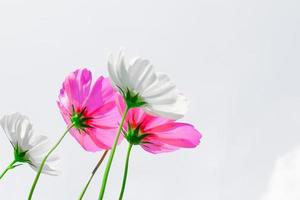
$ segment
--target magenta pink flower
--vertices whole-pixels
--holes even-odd
[[[115,104],[116,93],[112,87],[109,79],[101,76],[97,79],[93,86],[91,88],[92,77],[91,72],[86,69],[79,69],[69,74],[64,81],[59,95],[59,99],[57,102],[61,113],[65,122],[70,126],[73,124],[73,128],[69,131],[86,151],[96,151],[104,149],[110,149],[112,146],[115,139],[119,121],[121,116]]]
[[[161,117],[154,116],[149,114],[145,112],[140,108],[132,108],[128,113],[126,119],[125,126],[123,132],[125,136],[129,143],[136,145],[140,145],[143,149],[151,153],[158,154],[156,153],[170,152],[174,151],[180,148],[193,148],[197,146],[200,142],[201,137],[201,133],[194,128],[191,124],[183,123]],[[118,106],[120,112],[123,112],[125,108],[125,105],[122,98],[120,96],[117,101]]]

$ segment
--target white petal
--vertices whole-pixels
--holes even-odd
[[[139,79],[139,80],[136,86],[135,90],[138,91],[143,97],[143,93],[147,90],[147,88],[151,87],[154,82],[155,84],[155,82],[157,78],[156,73],[155,75],[154,69],[152,65],[148,65],[144,67],[144,72]]]
[[[7,134],[10,134],[12,139],[12,144],[13,142],[14,146],[16,146],[18,142],[19,136],[20,133],[18,133],[17,128],[17,126],[21,117],[19,113],[15,113],[13,114],[8,116],[7,123],[8,121],[7,132],[8,130]]]
[[[144,92],[143,96],[147,98],[150,97],[155,96],[159,94],[168,90],[176,87],[175,84],[172,83],[167,75],[162,73],[157,73],[157,79],[154,84],[150,87]]]
[[[49,148],[49,146],[50,146],[48,142],[47,137],[43,136],[39,136],[38,141],[33,142],[36,144],[26,153],[31,157],[35,159],[39,157],[43,157],[47,152]]]
[[[21,129],[20,139],[18,144],[21,148],[23,150],[28,150],[31,146],[31,141],[33,133],[32,125],[28,120],[24,120],[23,119],[22,124],[20,124],[22,131]]]
[[[25,127],[29,122],[29,121],[27,117],[18,113],[16,113],[9,115],[5,115],[1,120],[1,125],[5,133],[12,144],[14,146],[15,146],[22,143],[22,139],[23,135],[24,135],[22,126],[25,124]]]
[[[48,142],[48,138],[46,136],[42,135],[35,135],[35,136],[32,140],[32,146],[35,146],[43,143],[47,143]]]
[[[124,86],[123,87],[123,88],[128,87],[128,81],[129,77],[127,72],[127,68],[124,57],[124,53],[121,51],[119,55],[118,61],[117,61],[118,63],[116,64],[117,74],[118,79],[121,85],[121,86],[118,87]]]
[[[111,79],[114,84],[115,85],[120,86],[120,81],[119,81],[117,76],[115,67],[115,63],[113,59],[113,55],[112,54],[109,56],[108,63],[108,69],[109,75]]]
[[[147,66],[151,63],[148,60],[140,58],[141,57],[137,57],[133,59],[129,66],[128,73],[128,74],[130,77],[130,81],[131,83],[130,88],[135,90],[140,79],[140,78],[144,72],[146,66]]]
[[[31,167],[35,170],[37,171],[42,161],[50,149],[49,148],[48,141],[43,138],[39,138],[41,142],[39,143],[26,153],[29,155],[27,155],[32,164]],[[57,175],[59,174],[57,170],[56,169],[56,164],[59,159],[59,157],[55,154],[51,154],[46,161],[45,166],[44,164],[43,170],[42,172],[49,175]]]
[[[179,93],[175,86],[170,80],[168,76],[164,74],[159,74],[158,77],[158,79],[152,87],[147,90],[143,96],[144,100],[149,104],[158,104],[162,105],[167,104],[173,104],[177,99]]]
[[[172,103],[175,102],[178,94],[178,92],[175,85],[164,85],[166,86],[162,86],[159,90],[157,90],[150,93],[150,91],[147,96],[145,94],[143,97],[147,103],[154,104],[154,103],[159,104],[166,104],[162,102]]]
[[[188,100],[182,95],[178,95],[176,102],[175,102],[172,104],[166,104],[162,105],[156,104],[158,105],[153,104],[151,105],[147,104],[144,109],[145,109],[145,111],[151,114],[161,116],[172,119],[178,119],[182,118],[187,111],[188,109]]]
[[[43,173],[49,175],[56,176],[60,174],[60,171],[56,169],[56,164],[47,162],[44,166],[42,172]],[[40,163],[34,162],[36,163],[32,163],[30,166],[33,170],[38,171],[39,167],[41,163]]]
[[[7,116],[3,116],[0,121],[0,125],[5,133],[10,142],[12,143],[13,139],[12,140],[12,136],[8,130],[8,118]]]

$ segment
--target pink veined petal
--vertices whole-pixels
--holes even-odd
[[[142,108],[132,108],[134,109],[130,109],[127,115],[126,120],[131,124],[134,126],[141,124],[141,127],[147,131],[151,130],[152,128],[157,127],[161,125],[164,125],[173,121],[166,118],[154,116],[144,112]],[[116,103],[120,113],[123,114],[125,110],[125,104],[123,98],[120,96],[117,97]]]
[[[124,113],[126,106],[125,102],[124,101],[122,96],[121,95],[117,95],[115,98],[116,104],[119,111],[121,115]]]
[[[118,126],[120,122],[115,119],[120,119],[120,114],[116,108],[114,108],[111,112],[98,118],[93,119],[91,122],[91,125],[96,128],[94,128],[91,135],[96,136],[92,138],[99,141],[104,144],[105,148],[105,149],[109,149],[113,146],[114,140],[116,136]],[[123,137],[121,136],[119,140],[119,144],[122,141]]]
[[[66,89],[65,91],[62,87],[62,89],[60,89],[60,93],[58,99],[59,97],[59,101],[61,105],[62,103],[62,106],[68,109],[72,109],[71,108],[72,103],[70,101],[66,92]]]
[[[115,138],[116,136],[116,132],[114,128],[109,128],[111,129],[105,128],[102,129],[100,128],[99,127],[93,131],[91,131],[90,135],[93,140],[97,145],[103,149],[111,149],[114,143]],[[123,140],[123,136],[121,135],[119,139],[118,144]]]
[[[89,95],[86,100],[85,105],[87,111],[89,112],[93,112],[99,108],[103,105],[103,101],[104,101],[102,97],[102,87],[103,87],[102,83],[104,78],[102,76],[98,78],[93,87]]]
[[[119,125],[120,121],[119,123],[120,118],[120,114],[117,108],[116,107],[112,107],[114,108],[110,109],[106,112],[100,113],[102,112],[92,115],[94,116],[90,122],[91,125],[95,127],[108,127],[117,129]]]
[[[81,103],[83,103],[85,99],[88,95],[90,91],[90,87],[92,79],[92,76],[90,71],[86,69],[82,69],[84,70],[79,70],[78,73],[77,77],[78,79],[77,84],[78,82],[80,83],[79,86],[80,102]]]
[[[63,89],[66,93],[70,101],[69,102],[77,108],[81,106],[83,102],[89,93],[92,79],[90,70],[85,69],[81,69],[83,70],[77,70],[69,75],[65,80],[63,84]]]
[[[168,147],[167,145],[163,145],[163,146],[156,147],[152,144],[153,145],[144,145],[144,144],[140,146],[146,151],[153,154],[166,153],[175,151],[179,149],[179,148]]]
[[[139,126],[137,125],[141,124],[143,128],[143,123],[145,122],[144,117],[145,119],[145,115],[144,112],[140,109],[135,108],[133,109],[132,109],[128,112],[126,120],[129,121],[130,124],[134,127]]]
[[[109,102],[103,105],[102,107],[98,108],[91,113],[88,113],[88,115],[95,116],[92,118],[97,118],[97,116],[102,116],[107,114],[113,110],[116,106],[115,102],[114,101],[110,101],[112,102]]]
[[[174,126],[175,128],[168,130],[160,132],[151,132],[156,135],[160,141],[172,146],[182,147],[187,148],[191,148],[195,147],[200,143],[201,135],[192,125],[183,123],[178,123],[174,122]]]
[[[145,137],[145,141],[143,141],[147,143],[142,143],[141,146],[143,149],[151,153],[156,154],[160,153],[171,152],[176,150],[180,148],[178,147],[171,146],[169,145],[164,143],[154,136],[150,136],[146,139]]]
[[[145,115],[143,122],[143,126],[145,131],[147,131],[147,132],[152,130],[153,128],[161,126],[165,124],[171,123],[172,121],[166,118],[154,116],[146,113],[143,111],[141,112],[144,112],[144,117]]]
[[[196,146],[198,145],[194,143],[192,143],[194,142],[187,139],[177,138],[166,139],[168,138],[160,138],[160,141],[164,143],[174,147],[175,146],[177,147],[192,148]]]
[[[145,142],[141,144],[141,147],[145,149],[147,151],[152,153],[159,152],[161,151],[164,144],[158,140],[156,136],[155,135],[151,135],[147,137],[142,141]]]
[[[92,139],[93,143],[97,145],[99,148],[104,149],[110,149],[111,147],[111,145],[108,145],[103,142],[104,141],[106,141],[105,136],[106,135],[102,135],[102,133],[105,131],[101,131],[101,133],[100,130],[102,129],[98,128],[96,130],[92,131],[91,130],[88,134],[91,139]],[[96,136],[98,135],[99,137],[99,133],[96,133],[99,131],[101,134],[101,137],[100,138]]]
[[[99,112],[100,109],[102,113],[110,110],[111,108],[116,106],[114,100],[116,92],[117,91],[114,91],[108,79],[101,76],[98,79],[94,85],[92,90],[85,103],[87,109],[89,113],[94,114],[94,112]],[[106,104],[109,102],[108,106]]]
[[[96,82],[85,104],[86,104],[87,110],[90,116],[91,115],[99,115],[108,112],[116,106],[115,97],[116,99],[116,92],[113,88],[108,78],[105,78],[101,76]]]
[[[103,102],[114,101],[115,99],[115,94],[117,93],[113,87],[111,83],[109,78],[104,78],[102,82],[102,92],[101,90],[103,100],[105,101]]]
[[[86,151],[94,152],[104,149],[102,148],[101,148],[97,145],[95,143],[88,134],[84,133],[80,133],[75,129],[74,128],[70,130],[71,135],[75,138],[78,142]]]
[[[58,101],[57,104],[60,110],[62,116],[64,120],[67,124],[68,125],[70,125],[71,124],[69,111]]]
[[[163,132],[173,130],[178,127],[186,125],[183,123],[177,123],[173,121],[167,121],[166,123],[156,126],[154,126],[151,128],[144,129],[145,132]]]

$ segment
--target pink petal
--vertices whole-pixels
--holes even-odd
[[[101,150],[103,149],[101,148],[97,145],[95,143],[88,134],[84,133],[85,132],[80,133],[75,129],[74,128],[70,130],[71,135],[75,138],[82,147],[87,151],[91,152],[95,152]]]
[[[85,99],[89,93],[92,79],[91,73],[89,70],[85,69],[79,69],[69,75],[65,80],[63,84],[63,91],[62,93],[67,95],[70,104],[75,106],[75,108],[76,108],[80,107]]]
[[[113,95],[117,93],[114,89],[111,83],[109,78],[104,78],[102,82],[102,97],[104,100],[105,101],[115,101],[115,96]]]
[[[125,112],[126,105],[122,96],[121,95],[117,95],[115,99],[117,107],[121,115]]]
[[[90,135],[93,140],[97,145],[103,149],[111,149],[114,143],[114,141],[116,137],[116,131],[115,129],[111,129],[105,128],[103,129],[99,128],[98,128],[94,130],[96,131],[91,131]],[[123,140],[123,136],[121,135],[119,139],[118,144]]]
[[[180,148],[192,148],[196,147],[199,143],[201,138],[201,135],[192,125],[185,123],[174,122],[176,121],[160,117],[150,115],[146,113],[140,108],[134,108],[136,109],[131,109],[128,115],[127,120],[132,126],[135,126],[142,123],[141,129],[144,134],[151,134],[144,138],[141,145],[143,149],[151,153],[158,153],[169,152],[174,151]]]
[[[116,93],[113,89],[108,79],[101,76],[100,76],[95,83],[85,103],[85,105],[89,113],[92,113],[102,108],[102,113],[103,111],[103,105],[109,102],[111,102],[110,109],[115,106],[114,97],[115,99],[115,93]]]
[[[63,104],[58,101],[57,104],[60,110],[62,116],[64,120],[67,124],[68,125],[72,124],[71,123],[70,120],[70,116],[69,111],[65,108]]]
[[[141,147],[145,150],[151,153],[156,154],[160,153],[171,152],[176,150],[180,148],[178,147],[174,147],[164,143],[158,139],[156,138],[155,140],[155,136],[150,136],[144,140],[150,143],[145,143],[141,144]]]
[[[92,126],[95,127],[91,132],[91,135],[94,140],[99,142],[99,141],[103,144],[103,148],[108,149],[110,149],[113,145],[116,135],[117,131],[120,121],[120,114],[116,108],[115,108],[108,113],[98,118],[93,119],[91,123]],[[122,141],[123,137],[121,136],[119,140],[119,144]]]
[[[178,123],[174,122],[173,129],[166,130],[162,130],[162,132],[158,132],[160,131],[154,133],[152,132],[154,134],[158,137],[160,141],[172,146],[182,147],[187,148],[191,148],[195,147],[200,143],[201,135],[192,125],[183,123]]]

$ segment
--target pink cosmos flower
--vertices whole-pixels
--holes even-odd
[[[149,152],[154,154],[166,152],[171,152],[176,150],[180,148],[193,148],[197,146],[200,142],[201,137],[201,133],[194,128],[192,124],[178,122],[165,118],[151,115],[147,113],[141,108],[132,108],[128,113],[126,119],[125,126],[123,132],[125,136],[129,143],[136,145],[140,145],[143,149]],[[124,102],[121,96],[116,99],[120,113],[124,112],[125,106]]]
[[[119,121],[121,117],[115,104],[116,93],[112,87],[109,79],[101,76],[97,79],[93,86],[91,88],[92,77],[91,72],[86,69],[78,69],[67,76],[62,86],[57,103],[64,120],[68,126],[74,125],[70,132],[84,149],[92,152],[111,148],[115,139]]]

